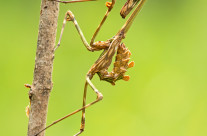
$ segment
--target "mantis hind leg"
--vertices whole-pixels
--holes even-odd
[[[83,103],[82,114],[81,122],[80,131],[76,134],[73,136],[77,136],[83,132],[85,127],[85,108],[86,108],[98,102],[103,99],[103,95],[98,91],[91,81],[91,80],[87,75],[86,80],[86,81],[84,89]],[[86,104],[86,100],[87,88],[89,84],[93,90],[96,94],[97,96],[96,100],[87,105]]]
[[[83,112],[82,114],[82,118],[80,131],[76,134],[73,136],[78,136],[80,134],[84,131],[85,123],[85,109],[98,102],[103,99],[103,95],[97,90],[90,80],[91,80],[87,75],[84,91],[85,96],[84,98],[86,97],[87,87],[89,84],[91,87],[97,95],[97,96],[96,100],[86,105],[86,101],[83,102],[83,106],[84,105],[82,108],[78,109],[67,115],[55,121],[40,131],[36,134],[33,136],[38,136],[39,134],[52,126],[65,119],[81,111]]]

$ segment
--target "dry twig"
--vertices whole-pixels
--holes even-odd
[[[45,128],[47,115],[47,111],[49,96],[52,89],[53,84],[52,81],[53,61],[54,57],[54,50],[56,38],[57,23],[58,19],[59,8],[59,4],[56,2],[46,0],[42,0],[41,5],[40,17],[39,26],[39,31],[37,45],[35,64],[34,72],[34,76],[33,83],[29,92],[29,96],[31,101],[31,109],[29,115],[28,132],[27,136],[32,136],[44,128]],[[42,133],[38,136],[44,136],[44,133]]]

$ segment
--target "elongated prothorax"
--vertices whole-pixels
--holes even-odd
[[[125,34],[127,33],[133,22],[136,16],[139,12],[144,4],[144,2],[147,0],[140,0],[140,1],[134,11],[128,19],[122,28],[119,32],[120,33],[121,32]]]

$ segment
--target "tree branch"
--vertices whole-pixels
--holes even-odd
[[[28,131],[28,136],[32,136],[39,132],[41,130],[46,126],[47,113],[49,96],[52,89],[53,84],[52,81],[53,61],[54,57],[54,50],[56,38],[57,23],[58,19],[59,8],[59,4],[56,2],[54,2],[46,0],[42,0],[41,7],[40,15],[39,30],[37,45],[35,64],[34,72],[34,76],[33,83],[30,90],[29,95],[31,102],[31,108],[29,116]],[[44,132],[43,132],[38,136],[44,136]]]

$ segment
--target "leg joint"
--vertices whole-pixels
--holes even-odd
[[[99,91],[98,95],[98,99],[97,97],[98,101],[99,101],[103,99],[103,96]]]
[[[84,124],[82,123],[81,122],[80,131],[83,132],[85,127],[85,122]]]
[[[74,19],[74,15],[70,10],[68,11],[67,11],[66,15],[67,13],[67,21],[73,21]]]

